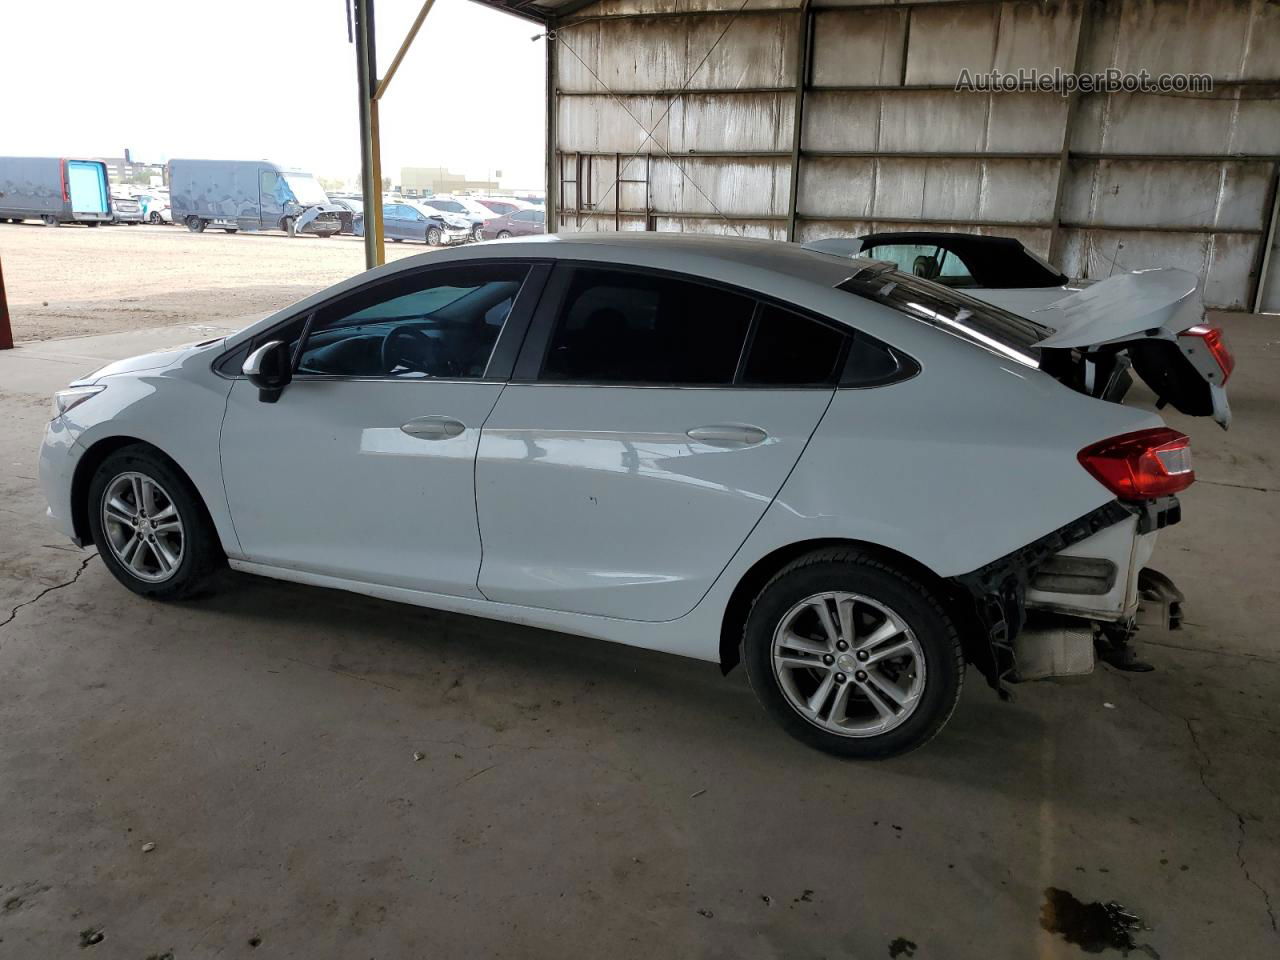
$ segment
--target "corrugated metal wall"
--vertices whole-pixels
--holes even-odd
[[[905,3],[841,0],[603,0],[563,20],[554,45],[554,139],[558,165],[558,230],[694,230],[802,240],[890,229],[967,229],[1016,236],[1078,277],[1151,266],[1184,266],[1203,277],[1206,302],[1221,307],[1248,307],[1256,288],[1280,154],[1280,5],[1271,0],[1023,0],[914,0]],[[1078,72],[1204,73],[1215,79],[1212,94],[958,93],[959,73],[1057,69]]]

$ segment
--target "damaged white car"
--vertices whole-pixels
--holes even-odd
[[[1091,670],[1097,648],[1122,653],[1145,590],[1167,616],[1178,596],[1165,580],[1144,571],[1160,528],[1179,520],[1178,493],[1194,481],[1188,439],[1150,412],[1122,405],[1108,389],[1117,366],[1098,325],[1128,323],[1083,307],[1043,325],[883,264],[767,241],[657,234],[599,234],[500,241],[401,260],[338,284],[225,339],[108,365],[59,393],[40,457],[52,520],[78,544],[95,543],[110,571],[128,588],[159,600],[189,594],[216,566],[635,645],[745,669],[762,703],[787,732],[841,757],[881,758],[920,746],[943,728],[970,663],[999,691],[1018,680]],[[1203,390],[1223,386],[1232,364],[1221,337],[1191,335],[1216,365]]]

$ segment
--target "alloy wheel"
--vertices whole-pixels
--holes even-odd
[[[771,642],[774,674],[789,705],[809,722],[826,731],[846,737],[875,737],[902,725],[914,712],[925,689],[926,671],[923,648],[904,620],[889,607],[869,597],[845,592],[827,592],[810,596],[791,607],[779,622]]]
[[[146,582],[159,583],[172,578],[182,563],[185,547],[184,527],[176,506],[168,492],[155,480],[139,472],[124,472],[113,478],[104,491],[101,504],[102,524],[112,554],[130,574]]]

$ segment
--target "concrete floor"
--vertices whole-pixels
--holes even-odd
[[[759,711],[740,673],[722,680],[713,666],[601,643],[225,573],[205,597],[173,606],[147,602],[120,588],[91,552],[77,551],[45,526],[34,455],[53,389],[105,359],[205,335],[182,328],[31,345],[0,357],[0,956],[125,958],[402,957],[1067,958],[1082,949],[1040,925],[1048,887],[1088,902],[1118,900],[1144,920],[1133,941],[1154,958],[1268,958],[1280,951],[1280,750],[1280,626],[1279,319],[1227,317],[1239,364],[1230,388],[1238,423],[1228,435],[1206,420],[1168,419],[1194,436],[1200,482],[1183,497],[1185,521],[1165,534],[1155,560],[1189,594],[1187,629],[1143,637],[1156,674],[1121,674],[1103,666],[1086,682],[1024,686],[1015,705],[1001,705],[973,672],[954,720],[926,750],[876,766],[840,763],[788,740]]]

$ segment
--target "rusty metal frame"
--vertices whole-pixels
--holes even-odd
[[[813,17],[809,0],[804,0],[798,12],[799,22],[797,34],[796,71],[796,84],[794,88],[793,131],[790,159],[787,240],[793,242],[796,238],[800,169],[802,161],[803,117],[806,89],[809,79],[813,42]]]

